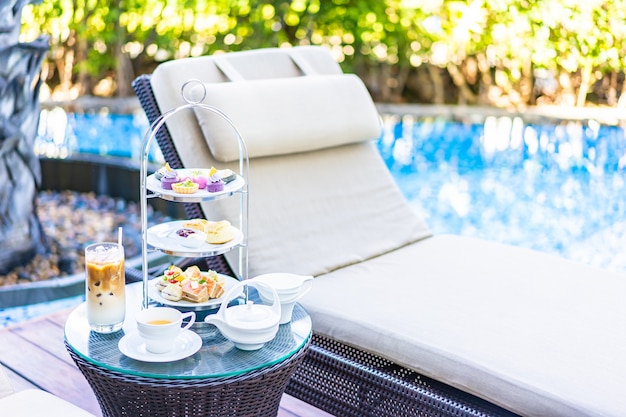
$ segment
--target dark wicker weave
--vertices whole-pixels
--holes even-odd
[[[228,378],[194,379],[174,379],[150,378],[123,374],[96,366],[86,361],[76,354],[66,342],[66,349],[91,386],[101,407],[104,417],[198,417],[253,416],[264,417],[277,415],[282,395],[289,378],[303,359],[310,342],[310,338],[301,349],[289,358],[270,367]]]
[[[287,393],[316,407],[338,416],[362,417],[371,416],[387,416],[391,417],[424,415],[431,416],[515,416],[511,412],[457,389],[428,378],[378,356],[314,334],[311,348],[287,387]],[[151,124],[161,113],[153,94],[149,75],[143,75],[134,80],[133,88]],[[168,131],[164,125],[155,137],[166,159],[174,169],[183,167]],[[221,256],[201,261],[208,262],[212,269],[227,275],[232,275],[230,268]],[[191,218],[204,217],[199,204],[189,204],[184,207]]]

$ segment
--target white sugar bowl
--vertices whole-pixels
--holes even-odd
[[[281,308],[281,315],[280,324],[284,324],[290,322],[292,316],[293,308],[296,302],[311,289],[313,281],[313,276],[304,276],[288,273],[270,273],[257,276],[249,281],[262,282],[267,284],[276,291],[280,300]],[[258,289],[261,299],[267,302],[266,300],[271,300],[272,295],[271,292],[264,288]]]
[[[205,317],[204,321],[216,326],[224,337],[232,341],[236,347],[242,350],[258,350],[267,342],[271,341],[278,333],[281,310],[279,298],[275,290],[265,283],[248,280],[232,287],[225,297],[217,313]],[[272,305],[258,304],[249,299],[246,304],[228,306],[229,302],[241,294],[245,285],[252,286],[260,292],[262,290],[269,295],[267,303],[271,301]]]

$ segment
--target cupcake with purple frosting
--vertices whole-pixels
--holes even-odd
[[[166,190],[172,190],[172,184],[179,182],[179,179],[176,171],[171,170],[173,171],[168,171],[164,173],[163,177],[161,179],[161,187]]]
[[[206,187],[207,191],[213,193],[223,191],[224,187],[224,182],[219,174],[217,169],[212,166],[209,172],[208,179]]]

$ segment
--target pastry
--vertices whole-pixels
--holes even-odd
[[[179,182],[178,176],[176,172],[174,171],[167,171],[163,176],[160,181],[161,181],[161,187],[166,190],[172,190],[172,184]]]
[[[199,190],[199,185],[191,180],[188,179],[184,181],[171,184],[171,189],[177,193],[182,194],[192,194]]]
[[[208,301],[209,298],[206,285],[201,285],[198,281],[190,280],[185,280],[182,284],[182,298],[189,301],[199,303]]]
[[[170,284],[169,280],[165,275],[155,283],[156,288],[161,292],[168,284]]]
[[[185,277],[189,279],[196,280],[196,281],[201,279],[202,275],[200,270],[198,266],[194,265],[189,267],[184,271],[184,273]]]
[[[154,175],[155,179],[159,180],[159,181],[163,178],[166,173],[172,171],[172,169],[169,165],[169,163],[166,163],[165,166],[156,171]]]
[[[224,288],[224,283],[223,279],[219,277],[215,271],[209,270],[206,279],[206,285],[209,298],[217,298],[221,297],[224,293],[225,289]]]
[[[216,222],[209,222],[205,232],[207,236],[207,242],[213,244],[222,244],[228,242],[234,238],[235,234],[235,230],[227,220],[224,220]]]
[[[183,275],[183,270],[175,265],[171,265],[171,266],[167,268],[164,272],[164,277],[168,280],[175,280],[179,282],[183,280],[184,276]]]
[[[206,190],[213,193],[223,191],[224,187],[224,182],[218,172],[216,168],[212,167],[209,172],[208,181],[206,186]]]
[[[208,227],[209,222],[205,219],[192,219],[183,222],[183,227],[193,229],[205,233]]]
[[[193,176],[192,175],[191,180],[199,185],[199,189],[205,189],[208,181],[208,177],[204,175],[200,172],[198,171],[194,171]]]
[[[220,177],[226,184],[232,181],[236,178],[236,175],[232,170],[228,169],[221,169],[223,170],[218,170],[218,174]]]
[[[180,301],[183,297],[183,291],[181,286],[177,283],[169,283],[161,292],[161,296],[166,299],[172,301]]]

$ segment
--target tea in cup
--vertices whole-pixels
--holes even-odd
[[[188,329],[195,323],[195,311],[183,313],[176,309],[169,307],[155,307],[142,310],[135,316],[139,335],[146,344],[146,350],[157,354],[170,352],[174,346],[176,337],[183,331]],[[183,321],[189,317],[189,321],[182,327]]]
[[[89,244],[85,249],[86,279],[86,296],[87,318],[92,330],[101,333],[111,333],[121,329],[125,318],[125,283],[124,260],[124,249],[121,244],[109,242]]]

